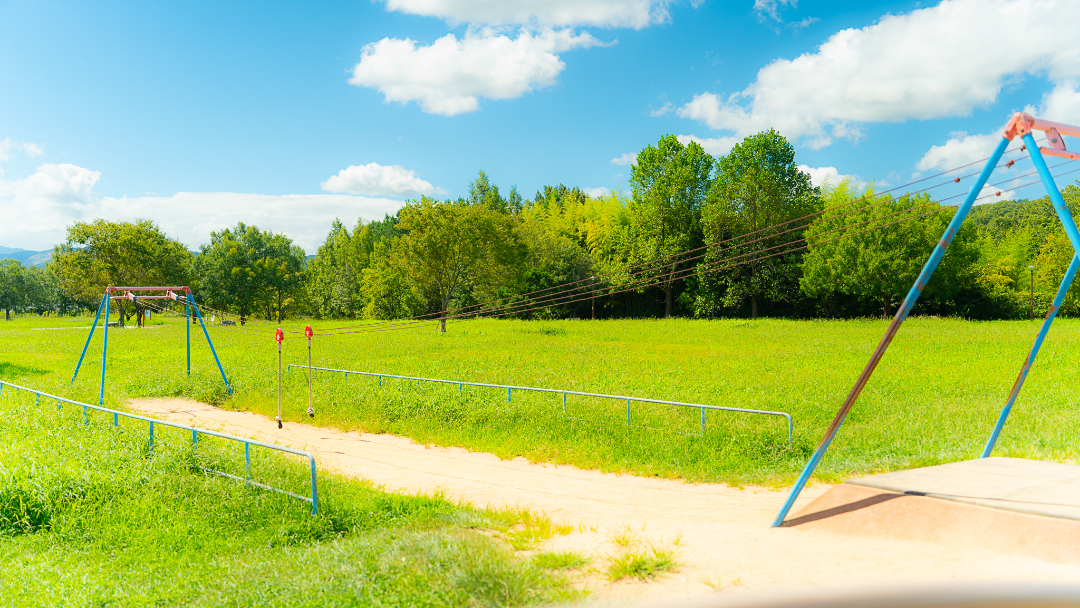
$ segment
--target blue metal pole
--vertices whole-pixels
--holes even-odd
[[[196,313],[198,319],[211,350],[213,356],[225,383],[229,394],[232,395],[232,389],[217,355],[209,335],[200,311],[192,295],[188,293],[188,298]]]
[[[190,316],[190,305],[185,302],[185,315],[186,337],[186,351],[187,375],[191,376],[191,355]]]
[[[935,247],[920,274],[894,317],[881,341],[857,380],[811,458],[796,481],[786,501],[772,525],[776,527],[782,525],[788,513],[835,437],[844,420],[872,375],[885,352],[922,292],[981,191],[1010,142],[1008,138],[1002,137],[965,199],[958,209],[941,239]]]
[[[309,458],[310,463],[311,485],[312,515],[318,514],[318,498],[317,489],[316,466],[313,456]]]
[[[98,308],[96,315],[83,350],[81,354],[75,371],[72,378],[71,383],[74,383],[90,343],[100,317],[102,310],[106,305],[108,294],[106,294]]]
[[[110,293],[105,293],[105,312],[102,355],[100,387],[99,396],[99,405],[103,405],[106,364],[106,359],[108,335],[109,314],[110,300]]]
[[[1034,343],[1023,365],[989,439],[980,457],[985,458],[989,457],[995,445],[1033,363],[1053,321],[1080,266],[1080,257],[1074,255],[1050,307]]]
[[[1080,233],[1062,196],[1058,189],[1032,134],[1028,132],[1023,137],[1031,158],[1042,180],[1070,242],[1076,253],[1080,255]]]

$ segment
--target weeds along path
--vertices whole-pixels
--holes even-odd
[[[542,551],[574,551],[592,560],[593,572],[582,575],[583,583],[595,590],[594,599],[601,602],[682,597],[760,589],[883,583],[958,581],[1074,582],[1080,579],[1080,568],[967,548],[915,542],[847,537],[825,532],[769,527],[787,493],[763,488],[735,488],[719,484],[689,484],[676,480],[647,478],[510,460],[457,448],[427,447],[402,437],[345,432],[304,424],[288,423],[280,431],[273,420],[257,414],[224,410],[182,399],[141,399],[130,402],[132,408],[169,420],[306,449],[316,454],[319,467],[366,479],[393,491],[430,494],[436,492],[480,506],[529,508],[573,526],[573,532],[545,541]],[[608,583],[601,574],[607,560],[626,551],[647,551],[651,545],[674,549],[681,569],[652,583]],[[818,486],[806,489],[793,513],[829,488]]]

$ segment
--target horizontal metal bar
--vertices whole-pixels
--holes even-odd
[[[311,498],[300,495],[281,489],[254,481],[235,475],[205,467],[199,467],[202,471],[244,482],[244,483],[272,491],[278,492],[311,503]]]
[[[169,296],[131,296],[138,300],[166,300],[164,299],[172,300],[173,298]],[[128,296],[124,295],[122,296],[110,296],[110,299],[114,300],[123,299],[132,299]]]
[[[19,390],[23,390],[61,402],[69,403],[83,407],[84,413],[89,409],[109,413],[127,418],[192,432],[194,437],[198,434],[206,435],[256,446],[306,457],[313,471],[315,470],[315,460],[313,454],[307,451],[251,439],[247,439],[224,433],[189,426],[158,419],[76,401],[1,380],[0,386],[8,386]],[[301,496],[276,488],[253,482],[249,482],[256,485],[303,499],[314,504],[314,499]]]
[[[789,426],[789,440],[792,435],[793,421],[791,415],[785,412],[711,405],[615,395],[576,391],[523,386],[457,381],[368,372],[318,367],[310,367],[314,370],[392,378],[431,382],[437,383],[508,389],[593,397],[608,399],[629,400],[634,402],[662,404],[715,410],[759,414],[783,417],[787,419]],[[309,368],[305,365],[289,364],[288,369],[294,367]]]
[[[189,289],[187,286],[164,286],[152,287],[116,286],[109,286],[106,291],[116,291],[120,290],[131,291],[156,291],[179,290],[183,291]]]

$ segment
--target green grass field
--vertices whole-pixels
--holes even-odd
[[[462,446],[512,457],[700,481],[784,485],[794,480],[885,329],[885,320],[798,321],[766,320],[539,322],[480,320],[451,323],[447,335],[431,328],[315,337],[314,365],[374,372],[568,389],[790,412],[795,418],[795,444],[789,447],[782,418],[709,411],[704,434],[699,427],[699,411],[660,405],[633,404],[631,427],[626,426],[624,402],[570,396],[565,416],[560,395],[515,392],[509,404],[504,390],[403,382],[317,372],[314,384],[316,424],[404,435],[433,444]],[[971,458],[979,455],[1040,322],[973,322],[954,319],[909,318],[819,469],[819,478],[834,481],[859,474]],[[111,331],[106,403],[120,406],[129,396],[185,396],[275,416],[277,352],[270,325],[250,325],[261,335],[213,327],[211,333],[236,392],[228,398],[201,334],[193,331],[193,376],[184,377],[183,325],[170,319],[147,330]],[[1069,461],[1078,457],[1080,320],[1057,320],[994,454]],[[0,326],[0,338],[12,347],[0,356],[3,377],[96,401],[100,354],[100,330],[75,387],[66,387],[86,330],[29,330],[31,326],[88,325],[86,318],[69,320],[22,319]],[[307,404],[306,372],[295,369],[285,375],[285,419],[304,423]],[[289,336],[284,345],[284,363],[306,363],[306,340]],[[286,329],[303,329],[303,323],[286,323]]]
[[[158,427],[152,450],[145,424],[125,420],[115,429],[110,416],[92,414],[87,425],[81,409],[67,404],[59,412],[54,402],[8,388],[0,392],[0,441],[6,448],[0,452],[0,605],[25,606],[514,606],[572,600],[580,595],[555,567],[537,563],[516,551],[559,532],[548,521],[523,511],[495,512],[452,504],[438,497],[413,497],[385,493],[362,482],[320,472],[321,514],[313,518],[307,503],[202,472],[204,466],[243,475],[243,449],[236,444],[203,436],[194,452],[188,435]],[[29,331],[29,326],[67,326],[79,321],[25,320],[4,325],[4,338],[22,351],[5,350],[0,367],[1,379],[66,393],[61,376],[72,368],[65,349],[83,333],[76,330]],[[286,457],[255,449],[252,460],[257,479],[306,495],[308,487],[305,466]],[[142,377],[150,390],[170,390],[156,356],[162,350],[148,344],[147,357],[117,374]],[[117,352],[125,352],[131,338],[174,337],[176,326],[116,334]],[[199,377],[184,389],[214,395],[210,380]],[[92,391],[81,385],[72,395],[86,399]]]

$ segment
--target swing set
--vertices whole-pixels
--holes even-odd
[[[189,320],[193,310],[198,320],[229,394],[232,395],[232,389],[217,355],[198,306],[188,286],[170,287],[116,287],[110,286],[106,288],[71,381],[72,385],[76,379],[103,310],[105,317],[102,352],[99,400],[99,405],[104,405],[105,374],[108,343],[109,310],[110,300],[128,300],[136,304],[140,300],[171,300],[185,305],[185,319]],[[191,323],[186,321],[186,352],[187,376],[191,376]],[[147,292],[165,292],[145,295],[140,295]]]
[[[773,527],[781,526],[798,496],[818,465],[896,334],[924,289],[1008,146],[1016,137],[1020,137],[1034,164],[1074,251],[1074,255],[1032,346],[980,457],[989,458],[1038,352],[1080,266],[1080,232],[1046,164],[1045,155],[1080,161],[1080,154],[1067,151],[1062,135],[1080,138],[1080,127],[1061,124],[1039,119],[1025,113],[1016,113],[1010,119],[995,150],[988,160],[966,198],[958,209],[890,324],[881,340],[792,489],[790,494],[774,522]],[[1045,133],[1049,147],[1038,147],[1032,131],[1041,131]]]

